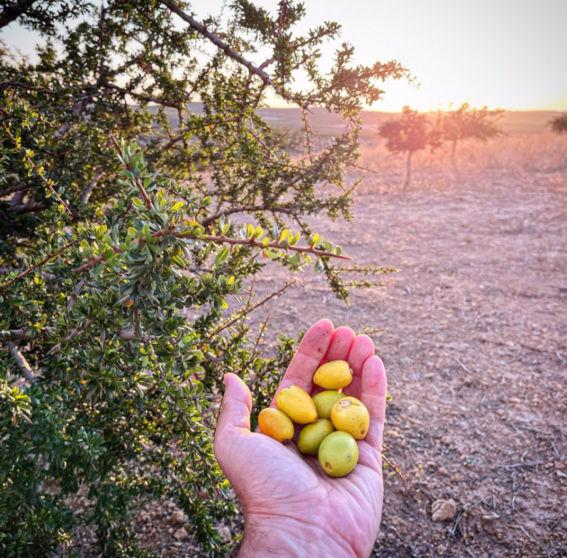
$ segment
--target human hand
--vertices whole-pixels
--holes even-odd
[[[369,557],[378,534],[383,502],[383,487],[381,453],[387,393],[385,370],[380,359],[374,355],[374,345],[366,335],[355,336],[350,328],[342,327],[334,331],[332,323],[322,319],[312,326],[304,337],[278,389],[296,385],[313,395],[322,390],[312,384],[312,378],[320,363],[335,360],[347,360],[353,371],[353,382],[343,391],[363,401],[370,414],[370,427],[365,439],[359,441],[359,462],[351,473],[341,478],[331,478],[325,474],[316,457],[301,454],[293,442],[282,444],[263,434],[250,432],[251,395],[245,384],[234,374],[225,375],[226,388],[214,443],[216,458],[240,498],[245,518],[245,531],[239,557],[248,558],[257,556],[330,557]],[[276,407],[275,396],[270,406]]]

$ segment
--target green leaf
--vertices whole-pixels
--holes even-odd
[[[227,259],[230,253],[230,248],[231,247],[227,246],[223,248],[217,253],[217,254],[215,258],[215,263],[216,265],[220,265],[224,263]]]
[[[288,259],[289,263],[293,264],[294,265],[298,265],[302,262],[301,261],[300,255],[297,251],[292,257]]]
[[[99,277],[100,273],[101,274],[105,267],[105,262],[100,262],[91,269],[90,273],[95,277]]]

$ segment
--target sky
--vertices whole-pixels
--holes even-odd
[[[405,82],[385,82],[385,97],[373,106],[374,110],[398,112],[405,104],[423,111],[449,108],[449,104],[459,105],[466,101],[475,106],[499,107],[510,110],[567,110],[567,0],[303,0],[308,14],[297,30],[301,33],[323,21],[337,21],[343,26],[339,43],[345,41],[355,46],[355,62],[364,64],[395,59],[407,67],[420,85],[416,87]],[[9,45],[18,47],[24,54],[32,49],[35,38],[13,24],[0,35]],[[224,0],[194,0],[191,4],[195,16],[200,18],[220,12]],[[256,4],[275,12],[279,0],[256,0]],[[338,44],[328,43],[323,46],[324,60],[329,59]],[[264,59],[251,57],[252,61],[258,64]],[[271,106],[285,106],[272,99]]]

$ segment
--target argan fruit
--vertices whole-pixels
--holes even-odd
[[[320,446],[324,439],[335,430],[330,420],[326,419],[318,419],[317,421],[304,427],[301,431],[297,440],[297,447],[303,454],[312,455],[317,455]]]
[[[294,422],[298,424],[306,424],[314,422],[318,419],[317,409],[311,397],[302,389],[297,386],[291,386],[281,390],[277,395],[276,401],[278,409],[283,412]]]
[[[337,360],[322,364],[317,370],[313,378],[313,382],[317,385],[328,390],[335,390],[343,388],[349,385],[352,381],[353,373],[347,361]]]
[[[361,401],[353,397],[345,397],[334,404],[331,410],[331,420],[334,427],[338,430],[350,433],[356,439],[364,439],[369,428],[370,417],[367,409]]]
[[[335,390],[328,390],[321,392],[313,397],[314,402],[318,413],[319,418],[326,419],[330,419],[331,408],[336,402],[345,397],[345,394],[339,392]]]
[[[258,419],[259,425],[262,433],[280,442],[292,439],[294,434],[294,427],[292,422],[288,416],[278,409],[272,408],[266,408],[260,412]]]
[[[357,463],[359,454],[358,446],[355,439],[347,432],[335,431],[326,437],[320,445],[318,455],[319,461],[325,472],[332,477],[342,477],[350,473]]]

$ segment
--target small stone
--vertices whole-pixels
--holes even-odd
[[[183,511],[179,510],[175,510],[170,517],[170,522],[175,525],[184,524],[188,522],[188,520],[186,516]]]
[[[438,500],[432,503],[432,522],[442,522],[448,520],[453,520],[456,516],[457,509],[456,507],[456,503],[453,499],[446,500]]]
[[[180,541],[185,539],[188,535],[187,531],[182,527],[176,531],[173,535],[174,538]]]
[[[225,525],[222,525],[218,527],[218,529],[219,533],[223,541],[227,543],[232,539],[232,535],[229,527]]]

